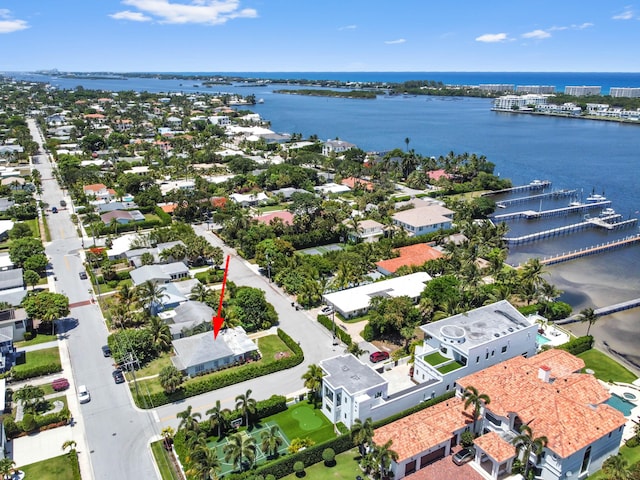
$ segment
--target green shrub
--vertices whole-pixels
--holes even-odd
[[[55,373],[62,371],[62,368],[60,364],[51,363],[51,364],[42,365],[34,367],[27,369],[23,369],[16,371],[13,367],[11,370],[11,378],[15,381],[19,381],[31,378],[50,374]]]
[[[165,226],[171,223],[172,219],[171,215],[163,211],[160,207],[156,206],[154,209],[154,213],[158,216],[161,222],[161,225]]]
[[[335,464],[335,456],[336,456],[335,452],[332,448],[328,447],[330,448],[325,448],[322,453],[322,457],[324,462],[326,466],[331,466]]]
[[[9,416],[4,418],[3,424],[5,432],[6,437],[10,440],[22,432],[20,428],[16,423],[13,417]]]
[[[334,324],[332,319],[325,315],[319,314],[317,317],[318,322],[322,325],[328,330],[333,333],[334,328]],[[335,328],[335,332],[338,338],[343,342],[349,346],[352,342],[351,336],[346,332],[339,328]]]
[[[536,314],[540,310],[541,306],[537,304],[534,304],[530,305],[526,305],[518,307],[517,309],[522,315],[526,316]]]
[[[65,407],[59,412],[42,415],[35,418],[37,428],[41,429],[46,426],[56,424],[66,424],[71,416],[69,410]]]
[[[363,339],[366,341],[371,342],[375,337],[375,333],[373,327],[368,323],[366,324],[364,328],[362,334]]]
[[[33,414],[29,413],[25,413],[21,422],[19,422],[19,426],[22,431],[29,433],[35,430],[38,426]]]
[[[577,355],[586,351],[590,350],[593,346],[593,337],[592,335],[575,338],[564,344],[557,347],[558,348],[567,351],[573,355]]]
[[[305,469],[305,466],[303,462],[301,461],[296,461],[294,464],[293,468],[297,476],[301,476]]]
[[[640,438],[637,437],[639,436],[635,436],[630,438],[625,442],[625,445],[630,448],[634,448],[640,445]],[[6,430],[6,425],[5,428]]]
[[[463,447],[469,447],[473,445],[474,443],[474,434],[470,431],[466,431],[461,434],[461,442]]]
[[[24,335],[24,339],[25,341],[29,341],[33,339],[34,337],[34,336],[33,332],[25,332]]]

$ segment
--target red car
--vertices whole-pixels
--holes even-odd
[[[379,352],[374,352],[370,354],[370,361],[373,363],[377,363],[388,359],[389,358],[389,354],[388,352],[378,351]]]

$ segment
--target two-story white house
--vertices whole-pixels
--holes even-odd
[[[384,225],[374,220],[367,219],[357,222],[357,228],[355,231],[352,227],[352,223],[347,220],[344,222],[350,230],[348,232],[349,240],[356,242],[372,243],[378,241],[384,234]]]
[[[434,204],[402,211],[395,213],[392,217],[394,224],[404,229],[409,236],[417,236],[437,231],[441,229],[445,230],[452,228],[452,223],[453,211],[442,206]]]
[[[330,156],[332,153],[336,154],[340,154],[345,152],[353,148],[357,148],[355,144],[340,140],[328,140],[323,143],[322,150],[322,155],[326,156]]]

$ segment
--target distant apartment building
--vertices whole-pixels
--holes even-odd
[[[516,88],[516,93],[535,94],[553,94],[555,91],[555,86],[547,85],[518,85]]]
[[[567,95],[579,96],[594,95],[601,95],[601,86],[566,86],[564,93]]]
[[[514,84],[479,84],[476,88],[483,91],[499,93],[500,92],[512,92],[516,89]]]
[[[611,87],[609,93],[611,97],[621,97],[636,98],[640,97],[640,88],[636,87]]]
[[[524,95],[507,95],[499,97],[494,100],[494,110],[503,110],[526,109],[529,105],[538,106],[547,104],[547,97],[540,94],[528,94]]]

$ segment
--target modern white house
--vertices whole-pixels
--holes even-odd
[[[417,236],[437,231],[441,229],[450,229],[452,226],[452,218],[454,212],[440,205],[428,205],[398,212],[392,216],[394,224],[404,229],[409,236]]]
[[[345,222],[350,229],[348,233],[348,236],[351,241],[369,243],[377,242],[384,234],[384,225],[374,220],[367,219],[357,222],[357,230],[353,230],[352,223],[345,220]]]
[[[331,306],[345,318],[350,318],[366,314],[370,306],[371,299],[377,296],[392,297],[409,296],[414,302],[418,299],[425,287],[427,282],[433,278],[425,272],[417,272],[412,274],[372,283],[335,292],[326,294],[323,297],[326,304]]]
[[[327,140],[322,147],[322,155],[327,156],[333,153],[335,154],[339,154],[356,147],[355,144],[340,140]]]

